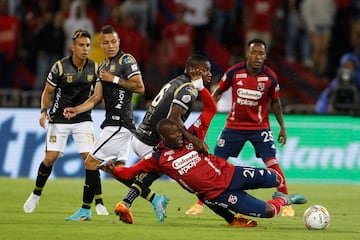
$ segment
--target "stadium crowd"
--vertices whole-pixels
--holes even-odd
[[[137,101],[135,109],[144,109],[146,105],[155,95],[163,84],[183,70],[185,59],[193,52],[205,54],[211,59],[213,66],[213,84],[215,85],[225,70],[230,66],[234,59],[243,58],[243,49],[248,40],[255,37],[261,38],[267,43],[269,51],[269,63],[279,76],[285,105],[293,103],[315,106],[317,99],[333,78],[337,77],[340,58],[347,53],[352,53],[360,59],[360,2],[355,0],[205,0],[58,0],[51,1],[42,0],[0,0],[0,107],[39,107],[40,95],[50,68],[55,60],[70,54],[71,35],[76,29],[83,28],[92,33],[93,45],[91,58],[99,63],[103,57],[100,53],[97,39],[100,28],[106,24],[110,24],[116,28],[121,40],[121,48],[135,57],[140,65],[144,80],[146,91]],[[313,93],[309,91],[307,85],[313,89]],[[306,96],[300,97],[304,91]]]

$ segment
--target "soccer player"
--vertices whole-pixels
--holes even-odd
[[[276,150],[273,133],[270,128],[269,117],[267,110],[269,103],[280,126],[280,129],[277,140],[282,147],[286,142],[286,133],[280,98],[280,90],[278,80],[276,75],[268,66],[264,65],[266,58],[266,46],[264,41],[260,39],[254,39],[249,41],[246,53],[246,61],[236,64],[225,72],[213,94],[215,101],[218,101],[224,91],[232,86],[232,108],[228,115],[225,127],[222,132],[218,140],[214,150],[214,154],[219,157],[226,159],[230,157],[237,157],[242,149],[246,141],[250,141],[255,148],[256,156],[262,158],[265,164],[266,168],[273,170],[279,175],[280,183],[277,187],[278,191],[288,195],[288,192],[284,174],[280,167],[276,157]],[[294,216],[294,211],[289,204],[283,208],[282,216]],[[197,206],[202,203],[198,202]]]
[[[135,124],[131,102],[133,93],[143,94],[144,90],[144,86],[141,73],[137,63],[133,56],[120,50],[120,40],[117,33],[112,26],[106,25],[101,29],[100,38],[100,46],[106,57],[104,61],[100,64],[94,92],[92,96],[83,103],[74,107],[65,108],[63,113],[66,118],[71,119],[76,118],[78,115],[91,109],[103,100],[105,105],[105,119],[101,125],[102,130],[100,135],[96,141],[94,146],[85,160],[86,175],[83,193],[83,205],[71,216],[66,218],[66,220],[80,221],[91,220],[91,204],[94,198],[96,187],[100,181],[100,174],[97,165],[103,161],[113,160],[120,164],[124,164],[128,156],[132,133],[135,129]],[[129,186],[131,182],[123,182]]]
[[[269,188],[278,186],[281,181],[280,176],[275,171],[263,168],[236,166],[229,163],[224,159],[211,154],[206,154],[196,151],[192,143],[186,140],[178,123],[170,119],[165,118],[159,121],[157,127],[157,131],[161,138],[161,142],[158,145],[154,153],[142,159],[137,163],[130,167],[124,167],[120,168],[110,164],[102,167],[102,169],[118,177],[129,179],[142,172],[149,172],[154,171],[166,174],[176,181],[186,190],[197,195],[197,197],[208,205],[238,213],[261,218],[270,218],[276,216],[279,212],[282,206],[293,204],[302,204],[306,202],[305,196],[299,194],[295,194],[290,196],[279,192],[273,193],[273,199],[265,202],[254,197],[243,190],[262,188]],[[203,139],[206,132],[201,124],[202,119],[194,123],[190,130]],[[233,215],[233,219],[225,218],[229,225],[233,225],[237,218]],[[256,226],[256,222],[248,226],[252,227]]]
[[[185,64],[185,72],[172,80],[165,84],[151,103],[146,114],[137,129],[132,140],[132,146],[136,154],[141,158],[152,152],[154,147],[159,143],[160,137],[156,131],[156,125],[161,119],[166,118],[174,120],[178,123],[187,139],[192,142],[199,151],[208,152],[208,146],[201,140],[188,132],[184,125],[184,123],[190,114],[192,106],[198,95],[198,91],[204,90],[204,83],[206,85],[210,83],[212,75],[210,71],[211,67],[209,60],[205,56],[197,54],[190,55]],[[118,203],[114,211],[120,216],[120,220],[126,223],[132,224],[133,220],[131,214],[130,208],[134,200],[160,176],[158,173],[144,173],[137,176],[135,181],[129,190],[123,201]],[[160,201],[157,208],[154,208],[160,222],[164,221],[164,217],[166,213],[166,205],[168,200],[166,195],[160,195]]]
[[[39,122],[41,127],[45,128],[46,120],[49,121],[47,126],[45,157],[39,167],[34,190],[26,201],[23,207],[24,212],[29,213],[33,212],[38,204],[44,187],[52,171],[53,166],[57,159],[64,154],[68,137],[71,134],[84,161],[94,144],[94,133],[90,109],[85,111],[72,119],[66,119],[63,115],[63,110],[67,107],[75,106],[84,102],[92,94],[95,83],[98,65],[87,57],[90,50],[91,37],[89,32],[84,30],[79,29],[73,33],[71,49],[72,55],[65,57],[54,64],[49,72],[41,98],[41,113]],[[94,187],[97,214],[102,215],[109,215],[103,203],[101,192],[101,185],[99,180]],[[52,105],[49,112],[47,111],[52,100]]]

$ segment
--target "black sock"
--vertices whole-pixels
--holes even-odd
[[[127,207],[130,207],[135,199],[140,195],[140,191],[137,186],[131,186],[129,189],[128,193],[127,194],[123,200],[123,201]]]
[[[89,209],[91,208],[91,204],[94,198],[95,194],[96,187],[100,184],[100,175],[99,170],[86,170],[85,182],[83,194],[83,203],[82,208]]]
[[[45,185],[52,171],[52,166],[48,167],[42,162],[41,163],[38,170],[38,174],[36,180],[36,185],[34,191],[33,189],[33,193],[40,196]]]
[[[231,223],[233,222],[234,218],[234,214],[227,209],[219,206],[218,205],[210,204],[206,203],[206,200],[204,203],[214,212],[218,215],[222,217],[226,222]]]
[[[95,201],[95,205],[100,204],[104,205],[102,195],[102,190],[101,179],[98,183],[98,184],[95,188],[95,193],[94,197]]]
[[[130,207],[131,206],[133,202],[137,197],[141,195],[143,198],[151,202],[153,199],[155,194],[149,187],[154,181],[160,177],[160,175],[156,173],[144,173],[137,175],[134,182],[130,188],[128,193],[123,200],[127,205],[128,203]]]

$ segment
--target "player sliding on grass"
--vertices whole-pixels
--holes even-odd
[[[235,166],[223,159],[210,154],[198,153],[190,142],[186,141],[178,124],[170,119],[162,119],[157,126],[157,131],[161,138],[161,141],[153,154],[143,159],[136,164],[130,167],[116,167],[110,162],[100,167],[104,171],[110,172],[113,176],[124,179],[131,179],[138,174],[144,172],[157,172],[166,174],[175,180],[184,188],[195,195],[215,212],[223,217],[231,226],[255,227],[257,223],[251,220],[239,219],[230,211],[256,217],[269,218],[276,216],[279,212],[282,206],[293,204],[302,204],[306,202],[305,196],[299,194],[295,194],[290,196],[279,192],[273,193],[273,199],[266,202],[255,198],[243,190],[250,189],[277,187],[280,183],[279,177],[274,171],[262,168]],[[213,115],[202,114],[199,119],[188,130],[201,139],[204,139],[207,130]],[[131,212],[126,213],[131,217]]]

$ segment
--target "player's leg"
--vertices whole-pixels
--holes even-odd
[[[46,143],[45,156],[42,162],[40,163],[35,183],[35,187],[23,206],[24,212],[29,213],[33,212],[38,204],[44,187],[52,171],[53,165],[59,156],[63,155],[65,150],[68,136],[70,132],[69,127],[64,124],[49,124],[48,127],[46,137]]]
[[[277,215],[283,206],[294,204],[301,204],[306,202],[305,197],[299,194],[289,196],[284,194],[280,195],[274,194],[272,199],[265,202],[252,196],[246,192],[242,190],[233,188],[234,189],[229,189],[216,198],[211,201],[220,205],[227,208],[232,211],[250,216],[258,217],[263,218],[271,218]],[[236,182],[241,178],[239,176],[237,181],[231,183],[235,186]],[[269,179],[268,176],[265,178]],[[275,174],[272,175],[275,176]]]
[[[225,127],[218,138],[217,143],[214,149],[214,155],[227,159],[230,157],[236,157],[240,154],[239,153],[243,147],[246,140],[246,138],[242,135],[240,131],[236,131],[231,129],[226,129]],[[187,215],[198,215],[203,214],[203,205],[204,205],[200,200],[196,200],[198,201],[188,209],[186,212]]]
[[[244,217],[240,214],[235,214],[225,207],[221,205],[218,204],[218,202],[206,201],[201,201],[207,206],[215,213],[220,216],[226,221],[228,226],[233,227],[255,227],[257,224],[257,222],[253,220]]]
[[[84,163],[89,153],[92,149],[94,145],[95,139],[95,135],[92,122],[90,121],[87,121],[83,122],[74,124],[72,135],[75,142],[77,144],[78,150],[82,157],[84,161]],[[109,214],[103,202],[101,182],[100,182],[98,186],[95,187],[95,197],[94,195],[95,203],[95,209],[97,214],[100,215],[109,215]]]
[[[81,208],[70,217],[65,218],[65,220],[78,221],[91,220],[91,205],[94,199],[95,193],[97,188],[101,183],[100,178],[100,174],[97,165],[103,161],[107,161],[112,160],[116,162],[117,160],[122,161],[126,161],[130,145],[131,133],[128,129],[122,127],[112,126],[104,127],[100,135],[96,141],[91,151],[88,155],[85,161],[85,182],[83,190],[83,202]]]
[[[133,183],[130,187],[128,192],[122,201],[118,203],[117,207],[119,212],[121,211],[126,214],[127,209],[130,209],[134,200],[139,196],[141,196],[145,199],[149,201],[152,205],[157,216],[159,222],[163,222],[166,214],[166,209],[168,201],[168,197],[164,194],[157,194],[149,188],[154,181],[160,177],[160,175],[156,173],[144,173],[139,175],[135,178]],[[138,140],[136,137],[133,137],[131,143],[133,149],[136,154],[141,158],[153,152],[153,146],[147,145]],[[128,221],[124,219],[126,223],[133,223],[132,219]],[[120,218],[120,220],[124,220]]]
[[[276,157],[276,150],[272,131],[269,129],[265,129],[260,131],[254,131],[254,134],[251,135],[250,140],[254,147],[256,152],[257,157],[261,157],[266,167],[275,171],[279,176],[281,181],[277,189],[278,191],[288,195],[288,190],[284,173],[282,170]],[[282,216],[294,216],[295,213],[291,206],[285,206]]]

